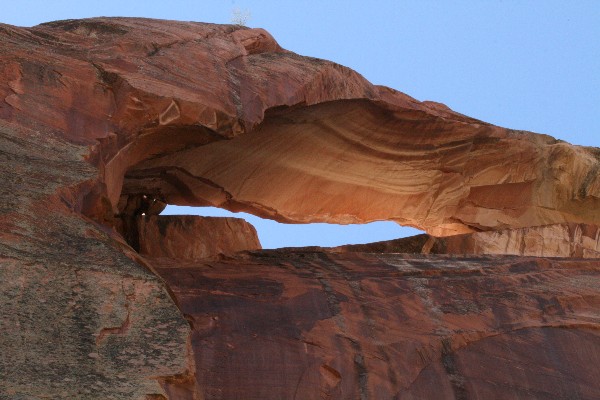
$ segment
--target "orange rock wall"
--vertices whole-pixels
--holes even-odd
[[[425,244],[423,253],[454,254],[503,254],[527,256],[550,257],[600,258],[600,229],[596,225],[578,224],[557,224],[546,226],[488,232],[481,232],[465,235],[460,235],[443,238],[436,238]]]

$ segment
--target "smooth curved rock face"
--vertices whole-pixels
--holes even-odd
[[[202,202],[235,210],[248,210],[260,215],[289,222],[312,222],[357,223],[376,220],[391,220],[423,229],[436,236],[482,230],[541,225],[559,222],[594,222],[598,220],[598,159],[589,151],[533,134],[513,132],[481,123],[459,122],[368,100],[346,100],[277,111],[267,114],[264,122],[254,131],[225,142],[221,141],[141,163],[128,176],[150,183],[170,164],[183,169],[173,174],[181,178]],[[217,187],[202,195],[206,179]],[[573,174],[554,174],[563,168],[570,171],[581,171],[582,175]],[[169,185],[160,185],[160,193],[170,193]],[[179,198],[176,202],[195,202],[199,200]],[[592,178],[594,190],[583,181]],[[195,184],[193,177],[203,177]]]
[[[262,248],[254,227],[242,219],[236,218],[203,217],[195,216],[178,216],[143,216],[138,219],[139,247],[139,252],[143,255],[155,258],[167,257],[171,259],[192,261],[249,250],[258,250]]]
[[[255,252],[225,261],[205,263],[170,263],[166,260],[156,261],[157,270],[174,292],[182,311],[193,324],[192,344],[196,358],[196,377],[203,399],[419,399],[595,399],[600,397],[597,366],[600,359],[600,271],[597,261],[502,257],[455,257],[388,254],[338,254],[282,250]]]
[[[500,128],[459,114],[437,103],[417,101],[392,89],[372,85],[355,72],[333,63],[284,51],[265,30],[221,25],[124,18],[58,21],[27,29],[0,24],[0,355],[0,398],[144,399],[257,398],[485,398],[518,397],[598,399],[598,261],[509,258],[468,258],[292,252],[261,252],[216,258],[210,262],[176,261],[171,256],[195,258],[201,253],[180,240],[197,225],[171,225],[172,239],[146,224],[140,241],[138,221],[142,213],[152,222],[165,204],[214,205],[289,222],[362,222],[387,219],[422,228],[436,236],[475,232],[484,239],[522,228],[548,235],[543,225],[592,227],[600,225],[600,149],[573,146],[546,136]],[[591,230],[566,239],[591,251]],[[135,251],[143,245],[146,252],[161,258],[146,258]]]
[[[88,158],[102,170],[97,195],[108,197],[116,214],[120,196],[152,195],[169,204],[215,205],[237,211],[244,210],[281,221],[349,223],[390,220],[424,229],[435,236],[566,222],[600,224],[600,150],[569,145],[544,135],[500,128],[454,112],[439,103],[417,101],[392,89],[372,85],[355,72],[333,63],[285,52],[266,31],[232,26],[137,19],[103,18],[54,22],[29,29],[2,26],[2,72],[0,118],[32,127],[41,125],[72,142],[96,146]],[[95,209],[83,211],[95,219],[107,212]]]

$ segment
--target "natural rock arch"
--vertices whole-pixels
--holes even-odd
[[[49,115],[27,112],[26,105],[36,100],[30,76],[15,78],[9,102],[22,106],[26,118],[64,129],[70,140],[91,144],[100,141],[90,160],[101,167],[103,188],[94,188],[85,212],[97,219],[111,213],[128,215],[127,198],[146,194],[167,203],[191,205],[214,205],[237,211],[246,211],[285,222],[320,222],[349,223],[390,220],[422,229],[436,236],[567,222],[598,223],[600,198],[599,157],[596,150],[573,146],[544,135],[501,128],[461,115],[435,102],[420,102],[392,89],[372,85],[355,72],[330,62],[300,56],[282,49],[265,30],[192,23],[170,23],[167,30],[161,21],[119,19],[54,22],[34,28],[35,38],[58,37],[72,47],[94,48],[80,59],[66,44],[56,50],[70,64],[60,64],[45,78],[55,83],[44,93],[57,101],[67,95],[70,100]],[[101,196],[108,198],[113,210],[98,210]],[[77,94],[63,87],[77,87]]]
[[[597,261],[494,257],[456,257],[386,254],[337,254],[323,251],[249,252],[197,264],[172,258],[172,248],[159,248],[162,261],[141,255],[129,246],[143,236],[161,235],[161,223],[152,224],[164,203],[217,206],[250,212],[287,222],[364,222],[386,218],[440,235],[480,231],[465,242],[458,238],[427,241],[432,249],[471,249],[484,234],[497,234],[521,246],[528,236],[512,229],[568,222],[563,229],[549,229],[589,248],[567,248],[569,256],[581,257],[588,249],[598,250],[600,235],[592,224],[600,223],[599,149],[576,147],[547,136],[501,128],[458,114],[437,103],[420,102],[392,89],[374,86],[346,67],[284,51],[265,30],[195,23],[120,18],[58,21],[29,29],[0,25],[0,156],[2,160],[0,198],[0,376],[0,395],[48,398],[193,398],[204,391],[233,397],[260,398],[263,388],[276,398],[350,394],[390,398],[404,394],[429,395],[430,382],[445,379],[445,394],[466,390],[460,383],[473,377],[505,341],[519,341],[525,350],[506,364],[531,362],[530,348],[544,370],[561,366],[558,382],[598,398],[600,389],[584,368],[598,360],[598,344],[599,277]],[[547,378],[534,382],[516,377],[515,389],[547,391]],[[493,338],[482,344],[485,355],[460,350],[479,339]],[[361,247],[370,253],[377,247],[395,254],[395,243]],[[261,359],[264,370],[252,365],[239,373],[241,362]],[[142,212],[149,218],[142,234],[136,221]],[[176,220],[188,232],[200,224]],[[208,343],[215,359],[199,356]],[[506,374],[490,385],[502,391]],[[546,354],[552,346],[564,346],[565,352]],[[542,237],[549,232],[541,228],[528,233]],[[425,240],[412,238],[417,253]],[[233,231],[251,230],[244,223]]]

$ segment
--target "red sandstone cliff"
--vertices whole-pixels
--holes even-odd
[[[124,18],[58,21],[27,29],[0,24],[0,364],[0,398],[155,399],[315,399],[475,399],[480,398],[597,399],[600,395],[596,365],[600,359],[600,267],[597,255],[600,218],[600,149],[574,146],[547,136],[501,128],[459,114],[437,103],[417,101],[392,89],[372,85],[349,68],[285,51],[265,30],[221,25]],[[396,244],[369,245],[352,254],[299,250],[230,253],[259,246],[254,230],[245,223],[201,223],[199,219],[155,217],[166,204],[215,205],[288,222],[363,222],[386,219],[421,228],[433,236]],[[519,256],[473,257],[390,254],[398,249],[419,253],[506,253]],[[566,259],[529,258],[523,255],[574,257]]]
[[[263,251],[220,262],[174,263],[156,263],[159,272],[173,289],[182,311],[193,324],[192,344],[196,360],[196,378],[204,396],[211,399],[523,399],[595,399],[600,397],[596,366],[600,360],[599,295],[600,279],[598,261],[568,260],[503,257],[456,257],[385,254]]]

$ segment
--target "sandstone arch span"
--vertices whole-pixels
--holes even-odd
[[[52,128],[69,141],[94,146],[88,158],[100,168],[101,179],[89,201],[97,206],[101,197],[109,199],[114,214],[127,213],[124,196],[152,194],[164,202],[188,205],[213,205],[292,223],[315,222],[351,223],[388,220],[416,227],[438,236],[461,233],[568,222],[600,223],[600,186],[598,150],[569,145],[544,135],[501,128],[457,113],[438,103],[417,101],[400,92],[371,84],[354,71],[334,63],[297,55],[281,48],[265,30],[206,24],[119,18],[59,21],[28,29],[6,27],[8,57],[3,67],[8,83],[4,90],[3,118],[32,126],[41,124]],[[34,48],[53,49],[21,61],[18,51],[23,42]],[[111,211],[91,208],[87,213],[105,216]]]
[[[482,374],[474,367],[489,362],[507,342],[523,352],[502,362],[508,370],[484,389],[493,398],[509,380],[516,391],[546,393],[550,383],[569,388],[587,398],[597,398],[600,389],[589,365],[596,365],[600,302],[598,261],[578,259],[598,250],[600,210],[599,149],[573,146],[547,136],[501,128],[459,114],[438,103],[418,101],[392,89],[372,85],[347,67],[285,51],[265,30],[197,23],[121,18],[58,21],[27,29],[0,24],[0,377],[0,397],[55,398],[264,398],[319,397],[387,398],[425,395],[432,383],[444,378],[446,395],[477,398],[472,383]],[[160,222],[151,225],[164,204],[216,205],[289,222],[362,222],[385,219],[419,227],[437,236],[485,230],[519,250],[533,244],[528,238],[556,234],[550,250],[568,251],[569,259],[343,253],[319,250],[249,252],[198,261],[196,248],[183,261],[178,248],[160,247],[156,259],[133,250],[137,214],[147,214],[144,238],[162,234]],[[516,370],[539,359],[544,370],[561,367],[555,375],[533,382]],[[487,232],[475,238],[434,242],[430,248],[475,248]],[[168,229],[182,236],[201,226],[193,219],[175,219]],[[565,228],[511,233],[510,229],[559,223]],[[481,357],[466,347],[478,341],[485,354]],[[240,223],[235,231],[252,233],[252,228]],[[564,352],[547,353],[554,346],[564,346]]]

